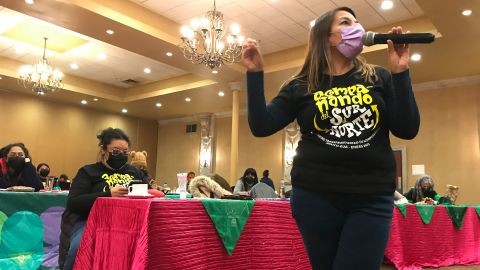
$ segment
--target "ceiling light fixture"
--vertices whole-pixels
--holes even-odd
[[[182,42],[179,46],[183,53],[185,58],[193,63],[200,64],[204,64],[212,69],[217,68],[225,64],[232,64],[237,61],[241,54],[244,37],[240,35],[240,26],[234,22],[230,27],[232,34],[227,36],[226,45],[222,38],[225,36],[223,14],[216,10],[216,2],[214,1],[213,10],[207,12],[201,20],[193,19],[191,23],[191,28],[187,26],[182,26],[180,30],[182,35]]]
[[[99,99],[98,98],[94,98],[93,101],[97,102]]]
[[[472,14],[472,10],[463,10],[462,13],[463,16],[470,16]]]
[[[81,100],[81,104],[86,105],[88,102],[85,100]]]
[[[191,100],[192,99],[188,97],[186,98],[185,99],[186,102],[190,102]]]
[[[223,91],[219,91],[221,92],[218,92],[218,94],[221,98],[222,97],[225,95]]]
[[[411,60],[413,61],[417,61],[421,60],[421,54],[417,53],[415,53],[411,55]]]
[[[107,34],[112,35],[114,34],[114,31],[111,29],[107,29],[106,32]]]
[[[144,73],[149,74],[151,73],[151,69],[149,68],[144,68]]]
[[[213,75],[214,74],[218,74],[218,70],[212,70]]]
[[[34,4],[34,0],[25,0],[25,4],[26,3],[31,5],[32,4]]]
[[[79,68],[78,64],[74,63],[72,63],[71,65],[70,63],[70,68],[74,70],[77,70]]]
[[[381,7],[383,10],[387,10],[392,9],[394,5],[393,2],[394,1],[388,0],[384,0],[383,2],[382,0]]]
[[[53,69],[48,63],[48,61],[45,56],[46,52],[46,45],[47,39],[45,36],[44,41],[44,46],[43,57],[37,64],[33,65],[28,65],[22,66],[19,70],[19,78],[22,82],[26,89],[28,85],[32,85],[32,91],[39,95],[44,95],[49,91],[53,92],[63,87],[62,79],[63,75],[61,71],[57,69]]]
[[[123,108],[122,111],[122,113],[127,113],[129,111],[127,109]]]
[[[167,56],[169,57],[173,56],[173,53],[171,52],[167,52],[166,55]]]
[[[160,103],[156,103],[156,107],[161,107],[163,105]]]

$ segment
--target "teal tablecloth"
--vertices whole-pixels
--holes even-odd
[[[14,192],[0,191],[0,269],[16,270],[37,269],[58,269],[58,252],[61,216],[65,208],[68,193],[42,193]]]

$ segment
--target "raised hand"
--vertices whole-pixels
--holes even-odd
[[[395,44],[390,40],[388,40],[388,57],[389,67],[392,73],[399,73],[409,68],[409,44]],[[402,34],[402,27],[398,26],[399,27],[392,27],[391,31],[387,32],[390,34]]]
[[[258,47],[257,44],[256,40],[248,39],[247,39],[243,45],[243,50],[241,59],[244,66],[246,67],[247,71],[262,71],[263,69],[263,59]]]

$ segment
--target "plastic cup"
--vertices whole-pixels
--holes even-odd
[[[186,192],[187,192],[187,173],[177,173],[178,185],[179,188],[178,189],[179,193]]]

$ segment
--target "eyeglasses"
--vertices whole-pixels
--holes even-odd
[[[130,151],[117,149],[112,149],[109,153],[114,156],[122,155],[127,156],[128,156],[129,152]]]
[[[17,153],[13,152],[11,152],[7,154],[8,159],[9,158],[14,157],[25,157],[25,154],[22,152]]]

